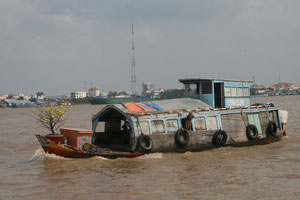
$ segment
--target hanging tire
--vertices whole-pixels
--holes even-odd
[[[178,129],[175,135],[175,142],[177,146],[181,147],[185,147],[189,142],[190,138],[189,133],[186,129],[181,128],[179,129]]]
[[[256,126],[254,125],[248,125],[246,129],[246,133],[249,140],[257,140],[258,138],[258,131]]]
[[[146,153],[150,153],[152,151],[153,147],[153,142],[150,136],[146,135],[140,135],[138,141],[138,145],[139,149]]]
[[[226,132],[222,130],[217,130],[219,131],[216,131],[213,137],[212,142],[213,144],[217,146],[221,146],[225,145],[225,144],[227,140],[227,134]]]
[[[277,124],[274,122],[269,122],[267,129],[268,136],[269,135],[274,137],[276,135],[277,131]]]

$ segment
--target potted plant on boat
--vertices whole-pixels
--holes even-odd
[[[67,109],[65,109],[62,105],[60,106],[56,104],[51,104],[50,106],[46,107],[39,107],[38,109],[38,113],[33,113],[35,114],[34,118],[36,119],[38,123],[50,131],[51,133],[46,135],[45,137],[57,143],[63,143],[64,141],[64,136],[60,134],[57,133],[57,131],[61,126],[65,124],[68,118],[67,113]]]

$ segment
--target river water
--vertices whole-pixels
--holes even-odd
[[[300,132],[298,128],[300,124],[299,114],[300,110],[300,96],[281,96],[253,99],[252,102],[272,102],[281,109],[289,111],[289,115],[287,127],[287,136],[282,141],[267,145],[247,147],[231,147],[195,153],[188,152],[183,154],[175,153],[170,154],[156,153],[137,158],[108,160],[100,157],[85,159],[68,159],[50,155],[44,153],[34,135],[46,133],[44,129],[38,125],[31,116],[35,109],[29,108],[10,109],[10,108],[0,109],[0,199],[147,199],[163,200],[186,199],[296,199],[300,199]],[[65,127],[85,128],[89,129],[91,125],[91,117],[101,109],[102,105],[81,105],[69,107],[70,119]]]

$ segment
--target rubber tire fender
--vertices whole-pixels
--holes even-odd
[[[227,141],[227,137],[228,137],[226,132],[222,130],[217,130],[219,131],[216,131],[212,139],[212,143],[217,146],[221,146],[225,145],[226,141]],[[222,138],[219,137],[221,134]]]
[[[186,129],[180,128],[180,130],[179,128],[175,134],[175,142],[178,146],[183,147],[184,147],[189,143],[190,137],[189,133]],[[184,138],[184,140],[180,139],[183,138]]]
[[[150,136],[146,135],[143,135],[143,134],[139,136],[138,140],[138,144],[139,150],[140,148],[143,152],[147,153],[150,153],[152,151],[153,147],[153,142]]]
[[[256,126],[252,124],[251,124],[247,126],[246,129],[246,134],[248,139],[251,140],[257,140],[258,138],[258,130]]]
[[[277,129],[277,124],[274,122],[269,122],[267,129],[267,133],[270,135],[274,137],[275,135],[276,137]]]

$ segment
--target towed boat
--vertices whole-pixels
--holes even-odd
[[[86,158],[96,156],[100,156],[108,158],[129,157],[135,157],[154,152],[183,152],[190,151],[195,152],[210,149],[229,146],[239,146],[260,145],[280,141],[285,134],[284,126],[287,118],[287,112],[285,119],[281,119],[282,111],[271,103],[250,105],[250,95],[249,91],[250,83],[251,82],[213,79],[184,79],[186,80],[179,80],[185,84],[186,93],[189,98],[185,98],[147,102],[130,102],[108,105],[98,112],[92,119],[92,128],[88,136],[81,133],[77,129],[77,134],[70,134],[75,129],[63,129],[62,134],[65,138],[57,143],[40,135],[36,135],[39,141],[46,152],[65,157],[78,158]],[[74,137],[78,139],[74,144]]]
[[[42,146],[42,147],[46,153],[53,154],[64,157],[69,158],[88,158],[92,157],[99,156],[106,158],[110,158],[110,159],[126,157],[127,158],[131,158],[139,156],[146,154],[145,153],[137,152],[136,153],[128,152],[113,151],[109,149],[96,147],[88,143],[84,143],[86,144],[82,146],[82,149],[77,149],[72,146],[64,144],[58,143],[49,139],[48,139],[44,136],[40,135],[36,135],[37,138]]]

